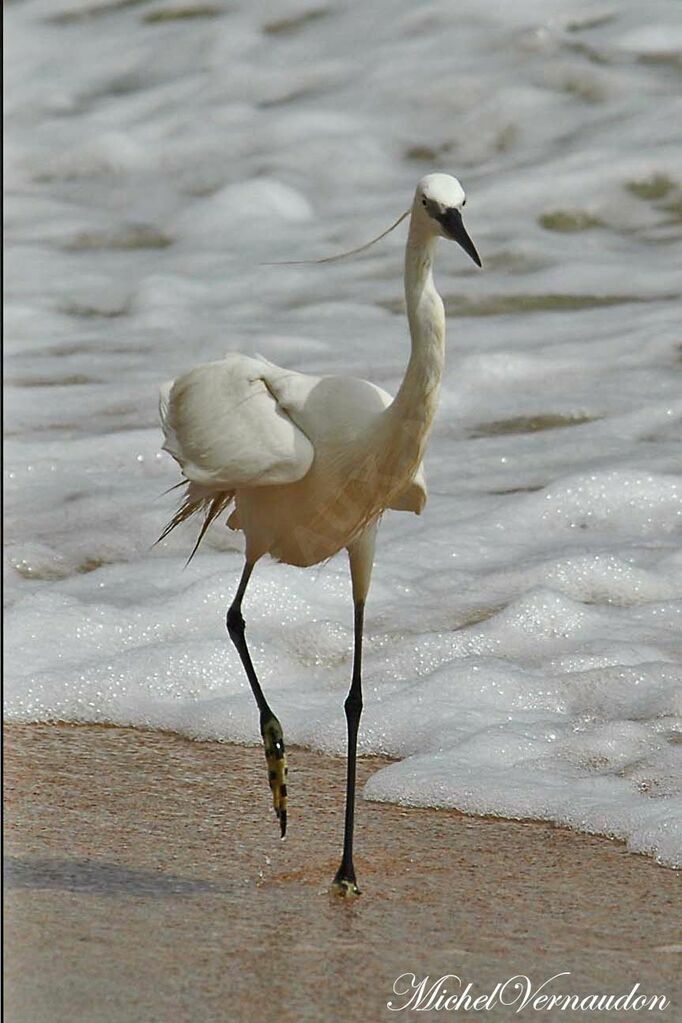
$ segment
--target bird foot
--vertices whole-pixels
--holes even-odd
[[[359,896],[361,893],[356,883],[354,875],[351,877],[346,877],[339,870],[332,884],[330,890],[331,894],[344,898],[353,898]]]
[[[270,715],[265,721],[261,721],[261,732],[264,744],[266,760],[268,769],[268,778],[273,797],[273,805],[280,825],[281,837],[285,838],[287,823],[287,783],[288,769],[282,729],[280,723],[274,715]]]

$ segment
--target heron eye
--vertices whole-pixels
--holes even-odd
[[[422,204],[425,208],[427,205],[427,201],[425,197],[423,197],[422,200]]]
[[[462,201],[462,206],[463,208],[466,204],[466,199],[465,197]]]

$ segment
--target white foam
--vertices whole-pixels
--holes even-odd
[[[272,230],[273,221],[295,222],[309,220],[313,214],[310,205],[299,192],[277,181],[260,178],[227,186],[208,198],[195,201],[179,218],[177,226],[180,234],[199,238],[202,245],[210,244],[212,239],[221,246],[234,230],[249,230],[252,222],[265,221]]]
[[[385,515],[367,616],[361,749],[399,758],[370,779],[367,798],[550,821],[616,838],[668,865],[680,864],[682,595],[678,269],[680,168],[677,97],[668,85],[678,40],[673,0],[657,0],[655,20],[644,7],[595,9],[592,0],[529,0],[505,5],[481,0],[424,7],[407,2],[315,10],[294,5],[231,4],[220,16],[150,22],[147,7],[94,0],[33,0],[8,7],[7,185],[6,710],[10,720],[102,722],[170,729],[195,738],[260,742],[256,708],[223,621],[241,569],[242,539],[219,524],[212,527],[196,560],[182,570],[195,533],[185,526],[151,549],[173,507],[176,466],[160,449],[156,386],[192,365],[237,349],[315,373],[353,373],[395,391],[408,355],[401,301],[402,229],[354,260],[322,267],[262,266],[265,261],[322,257],[364,243],[408,206],[416,179],[434,168],[457,173],[467,190],[466,222],[486,268],[481,274],[455,246],[441,245],[436,275],[448,309],[448,347],[441,406],[426,464],[431,497],[423,516]],[[259,563],[244,606],[253,658],[289,741],[336,753],[346,749],[343,703],[351,671],[352,612],[345,558],[309,571]]]

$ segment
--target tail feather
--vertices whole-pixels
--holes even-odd
[[[182,479],[177,483],[168,488],[159,495],[161,497],[165,496],[175,490],[187,485],[187,481],[184,479]]]
[[[190,562],[196,553],[207,530],[216,517],[232,503],[234,496],[234,491],[223,491],[216,493],[205,489],[189,482],[182,504],[167,524],[156,541],[155,545],[164,540],[176,527],[196,514],[204,512],[204,519],[196,542],[190,554],[186,564]]]

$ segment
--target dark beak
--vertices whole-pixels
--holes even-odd
[[[462,216],[459,210],[455,209],[448,209],[438,217],[438,219],[448,237],[457,242],[480,268],[482,264],[476,249],[465,228],[462,220]]]

